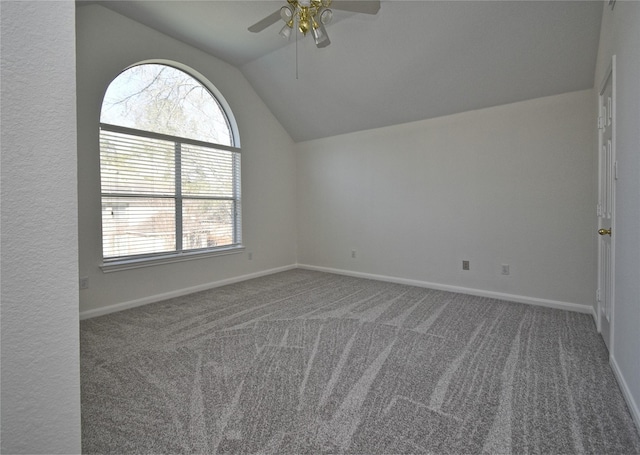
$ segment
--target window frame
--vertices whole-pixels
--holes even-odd
[[[165,65],[183,72],[195,80],[207,90],[227,121],[232,145],[226,145],[132,128],[100,122],[99,127],[99,136],[102,137],[102,130],[109,132],[200,147],[204,147],[233,153],[233,198],[225,198],[207,197],[208,200],[232,200],[234,204],[233,225],[233,232],[234,244],[217,247],[208,247],[186,250],[177,248],[182,242],[181,238],[183,226],[181,214],[175,218],[176,250],[168,252],[149,253],[110,258],[104,258],[104,244],[102,215],[101,211],[100,233],[102,262],[99,267],[105,272],[111,272],[224,255],[235,254],[243,252],[245,248],[242,242],[241,165],[241,148],[234,145],[239,143],[239,137],[235,120],[228,107],[226,101],[210,83],[203,83],[204,78],[196,72],[181,65],[154,60],[139,63],[126,68],[123,72],[133,67],[148,64]],[[182,201],[196,198],[182,195],[179,186],[170,198],[176,200],[176,214],[182,211]],[[100,205],[105,197],[122,197],[122,194],[110,193],[105,193],[100,188]],[[176,178],[181,177],[180,169],[176,169]],[[100,143],[100,163],[102,163],[102,147]],[[179,151],[175,151],[175,156],[179,157]],[[99,179],[102,186],[102,173]],[[133,194],[129,197],[141,196]]]

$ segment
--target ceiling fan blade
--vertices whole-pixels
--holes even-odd
[[[249,31],[255,33],[261,32],[263,30],[279,21],[281,19],[280,12],[281,11],[277,11],[266,17],[249,27],[248,28]]]
[[[360,13],[376,15],[380,8],[380,0],[347,0],[343,1],[337,0],[331,3],[331,8],[333,9],[346,11]]]

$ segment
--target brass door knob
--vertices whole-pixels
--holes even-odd
[[[611,236],[612,232],[611,228],[607,229],[599,229],[598,232],[601,235],[607,235]]]

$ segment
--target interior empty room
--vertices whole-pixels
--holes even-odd
[[[640,453],[640,2],[634,1],[117,1],[2,1],[2,245],[1,444],[3,453]]]

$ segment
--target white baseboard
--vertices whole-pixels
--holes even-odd
[[[616,361],[615,357],[611,356],[609,362],[612,369],[617,380],[626,402],[635,424],[640,433],[640,409],[634,398],[622,373]]]
[[[165,300],[226,285],[264,276],[297,268],[295,264],[280,267],[235,277],[177,290],[165,293],[153,295],[130,301],[115,304],[91,310],[81,311],[79,315],[80,320],[87,319],[100,316]]]
[[[592,306],[567,302],[557,301],[517,295],[456,286],[447,285],[416,280],[372,274],[332,268],[315,266],[303,264],[298,264],[299,268],[343,275],[409,285],[465,294],[491,298],[552,308],[576,312],[594,314],[594,310]]]
[[[148,304],[193,293],[268,275],[297,268],[305,269],[356,277],[441,290],[522,303],[584,313],[589,313],[595,316],[595,311],[592,306],[530,297],[441,284],[423,281],[386,276],[325,267],[314,266],[305,264],[293,264],[286,266],[275,268],[191,287],[181,289],[165,293],[153,295],[130,301],[115,304],[91,310],[81,311],[79,316],[81,320],[92,318]]]

